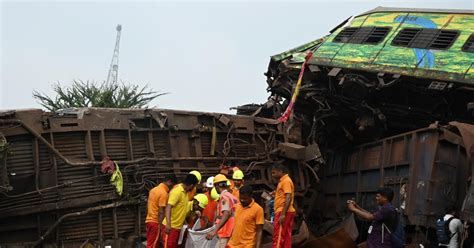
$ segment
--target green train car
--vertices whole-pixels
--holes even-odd
[[[336,27],[326,36],[285,52],[272,56],[267,73],[269,88],[272,96],[270,100],[282,104],[282,109],[287,105],[281,99],[289,99],[292,93],[303,62],[307,54],[312,50],[313,54],[307,63],[300,94],[296,104],[295,114],[300,116],[312,131],[313,138],[332,146],[342,145],[346,142],[364,142],[424,127],[434,122],[447,123],[451,121],[474,123],[474,10],[408,9],[379,7],[365,13],[348,19]]]

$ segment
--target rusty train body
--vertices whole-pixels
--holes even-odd
[[[115,247],[136,247],[145,240],[146,199],[148,191],[167,173],[174,173],[181,177],[193,169],[202,170],[204,178],[217,174],[221,165],[237,165],[245,171],[246,181],[260,192],[275,189],[269,170],[271,163],[281,161],[290,166],[290,173],[295,182],[299,212],[316,234],[329,231],[320,223],[339,219],[346,214],[345,201],[354,197],[366,208],[375,208],[373,197],[378,186],[385,185],[394,188],[397,193],[395,199],[396,204],[403,207],[408,225],[430,228],[434,225],[434,219],[443,213],[446,204],[462,205],[466,195],[471,162],[461,129],[455,126],[432,126],[333,152],[323,164],[318,158],[322,155],[315,146],[301,146],[301,128],[282,125],[272,119],[246,116],[154,109],[135,110],[86,108],[52,113],[35,110],[4,111],[0,115],[1,152],[0,163],[0,246],[5,247],[102,247],[109,244]],[[123,175],[123,194],[119,195],[110,181],[110,175],[100,172],[103,157],[109,157],[117,163]]]
[[[274,186],[270,179],[269,165],[272,161],[271,154],[279,142],[287,141],[287,135],[274,120],[255,117],[155,109],[139,110],[117,109],[89,109],[48,113],[38,110],[3,111],[0,118],[0,132],[2,139],[0,178],[0,247],[7,247],[78,247],[88,244],[96,246],[110,244],[123,247],[131,247],[141,242],[145,231],[144,222],[148,190],[152,187],[167,173],[175,173],[180,179],[192,169],[202,170],[204,178],[218,173],[220,164],[237,165],[245,171],[247,183],[252,184],[258,191],[271,190]],[[123,175],[123,194],[119,195],[109,181],[111,176],[100,171],[101,161],[106,156],[115,161]],[[292,173],[299,178],[297,186],[300,190],[306,188],[307,174],[296,170]]]

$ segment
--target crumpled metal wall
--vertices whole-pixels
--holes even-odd
[[[395,193],[393,203],[395,207],[401,209],[407,225],[426,227],[434,227],[437,218],[444,215],[447,205],[461,206],[465,197],[470,168],[469,158],[466,153],[466,149],[460,134],[454,131],[452,126],[443,127],[437,126],[421,129],[353,147],[344,151],[336,151],[327,165],[321,169],[321,200],[318,205],[318,209],[325,219],[335,219],[347,213],[346,200],[354,199],[362,207],[371,211],[376,211],[375,194],[379,187],[391,187]],[[368,227],[361,223],[361,234],[366,233],[362,230]]]
[[[272,163],[271,153],[277,146],[277,142],[286,140],[286,136],[279,124],[272,120],[254,117],[168,110],[90,109],[55,113],[45,113],[39,110],[16,111],[0,117],[0,132],[5,135],[9,147],[6,166],[0,169],[1,177],[8,179],[11,188],[3,187],[0,191],[0,244],[20,244],[26,246],[59,244],[66,247],[77,247],[87,243],[96,244],[120,244],[124,247],[141,241],[145,230],[144,224],[147,192],[167,173],[175,173],[180,178],[193,169],[201,170],[204,178],[218,173],[220,164],[230,164],[238,166],[245,172],[247,184],[254,185],[257,191],[273,189],[268,166]],[[124,194],[120,197],[109,182],[110,175],[100,173],[101,159],[106,156],[117,162],[124,177]],[[296,170],[296,177],[306,179],[297,174],[302,173]]]

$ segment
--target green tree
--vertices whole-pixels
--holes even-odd
[[[77,107],[93,107],[116,108],[140,108],[145,107],[153,100],[158,97],[168,93],[161,93],[149,89],[147,85],[140,87],[139,85],[125,84],[105,84],[107,83],[98,84],[94,82],[86,81],[86,82],[74,80],[72,85],[69,87],[64,87],[57,83],[52,86],[56,96],[52,97],[34,90],[33,95],[43,107],[51,111],[68,108]]]

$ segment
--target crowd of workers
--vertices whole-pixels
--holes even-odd
[[[186,175],[183,181],[179,183],[176,175],[167,174],[159,185],[150,190],[147,205],[146,229],[147,233],[147,248],[156,248],[160,247],[167,248],[184,247],[187,233],[186,229],[192,229],[197,226],[199,230],[205,230],[205,240],[217,240],[212,247],[221,248],[247,248],[260,247],[262,238],[263,226],[265,221],[263,208],[254,199],[254,193],[251,185],[244,185],[244,174],[239,168],[235,167],[229,170],[221,170],[220,174],[208,178],[202,185],[202,193],[198,193],[198,187],[201,183],[201,173],[195,170]],[[295,217],[294,196],[294,185],[284,166],[279,164],[274,164],[271,171],[272,177],[277,180],[278,184],[275,191],[270,193],[274,197],[273,240],[273,247],[282,248],[291,248],[291,232]]]

